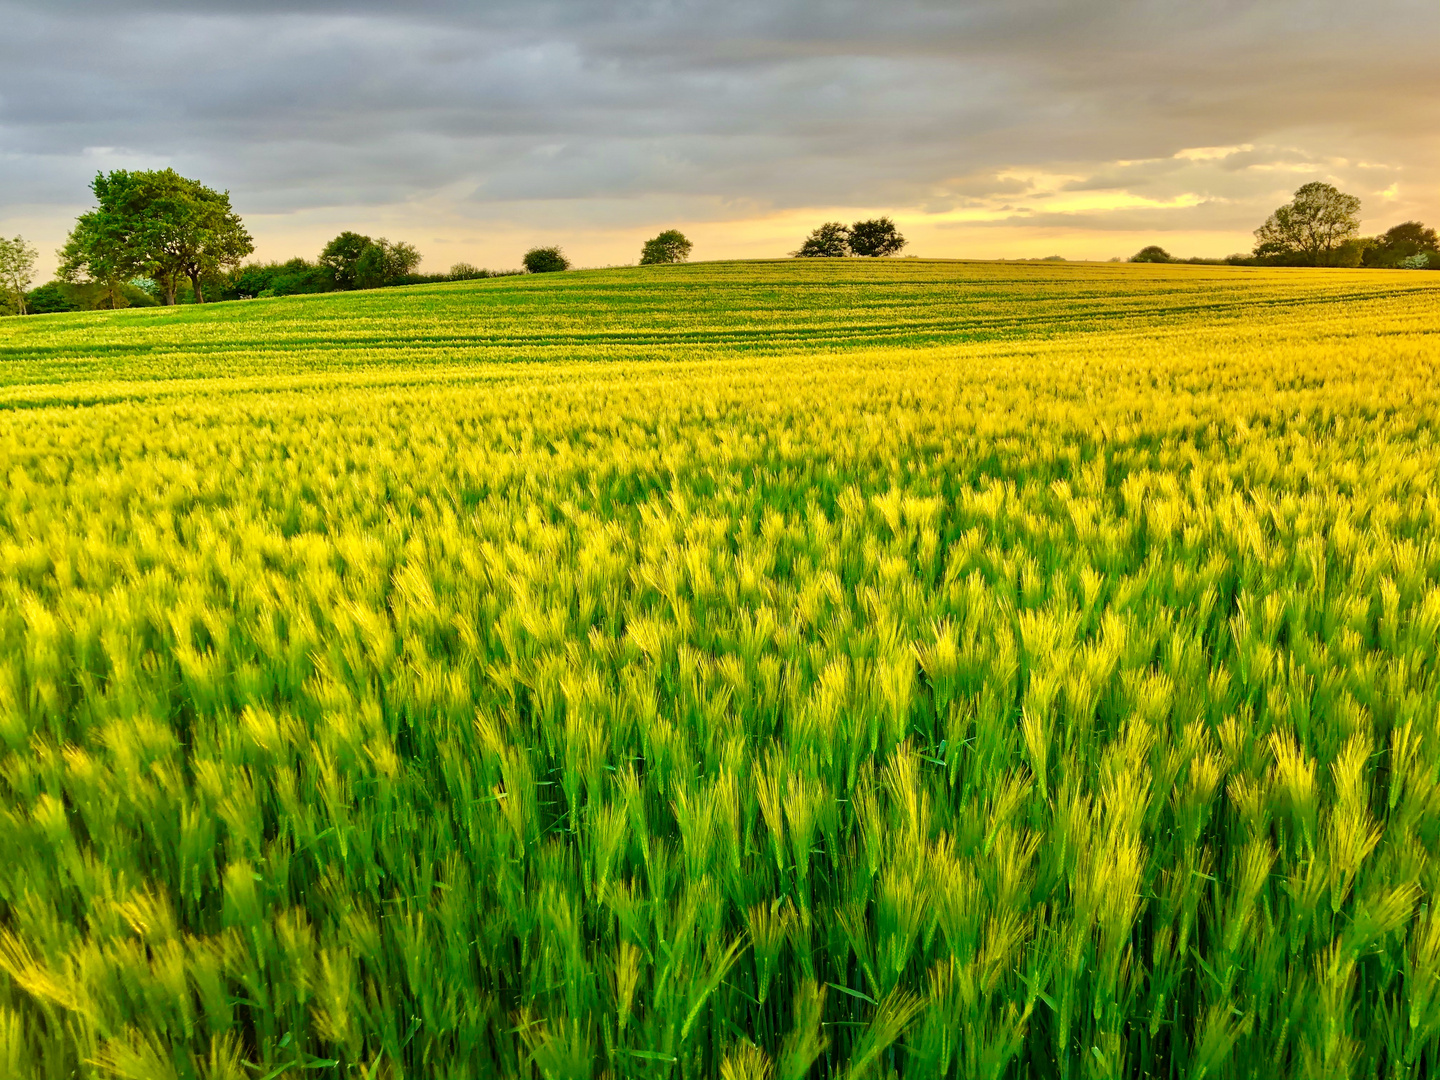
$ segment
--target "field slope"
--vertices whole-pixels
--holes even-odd
[[[0,319],[0,1077],[282,1077],[1430,1077],[1440,1065],[1440,465],[1440,274],[901,261],[717,264],[591,272],[193,308]]]

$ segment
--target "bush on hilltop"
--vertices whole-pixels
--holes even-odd
[[[568,270],[571,264],[560,248],[551,246],[531,248],[523,257],[523,264],[526,271],[533,274],[538,273],[558,272]]]
[[[837,258],[849,256],[882,257],[897,254],[907,243],[890,218],[882,217],[858,222],[848,226],[839,222],[826,222],[812,232],[797,251],[790,253],[793,258]]]
[[[1148,245],[1127,260],[1132,263],[1167,263],[1175,261],[1169,253],[1162,247],[1158,245]]]
[[[852,255],[863,257],[884,257],[896,254],[908,243],[888,216],[857,222],[849,228],[849,248]]]
[[[658,265],[682,263],[688,260],[693,244],[678,230],[670,229],[662,232],[644,244],[639,265]]]

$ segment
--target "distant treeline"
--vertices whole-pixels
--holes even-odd
[[[98,205],[80,217],[60,253],[60,267],[56,279],[31,290],[38,252],[22,238],[0,239],[0,315],[43,313],[212,302],[468,280],[517,274],[565,271],[572,265],[559,247],[533,247],[523,256],[523,270],[486,270],[461,261],[444,273],[418,273],[421,256],[413,245],[346,231],[329,242],[314,261],[299,257],[285,262],[242,262],[255,249],[251,238],[231,206],[228,192],[218,192],[168,169],[98,174],[90,186]],[[687,261],[693,245],[681,232],[670,228],[644,244],[640,265],[672,264]]]
[[[328,243],[314,261],[299,257],[285,262],[252,262],[226,269],[212,268],[200,277],[198,300],[195,285],[186,279],[177,283],[169,299],[161,282],[146,276],[111,283],[72,276],[47,283],[25,294],[26,308],[32,313],[154,306],[169,302],[178,304],[329,292],[475,279],[513,274],[521,271],[489,271],[461,261],[445,273],[424,274],[416,272],[421,256],[412,245],[346,231]]]
[[[457,262],[448,273],[423,274],[414,272],[394,274],[364,285],[341,285],[327,267],[300,257],[284,262],[248,263],[224,275],[205,279],[203,288],[207,302],[342,291],[353,288],[378,288],[392,286],[470,280],[514,274],[521,271],[492,271]],[[163,299],[153,282],[144,278],[119,284],[117,294],[96,283],[49,282],[25,294],[29,313],[41,313],[133,307],[161,306]],[[177,289],[174,303],[185,305],[196,303],[192,288],[186,283]]]
[[[420,254],[412,245],[346,231],[329,242],[314,262],[299,257],[286,262],[250,263],[237,268],[226,275],[216,294],[221,299],[244,299],[477,279],[516,273],[521,271],[489,271],[464,262],[456,263],[445,273],[422,274],[416,271],[420,261]]]
[[[491,271],[460,262],[445,273],[419,274],[420,254],[412,244],[345,231],[328,243],[314,261],[299,257],[285,262],[242,262],[255,249],[226,192],[219,192],[168,170],[99,173],[91,185],[98,206],[81,216],[62,250],[57,279],[31,290],[37,251],[22,238],[0,239],[0,314],[23,314],[208,302],[389,287],[567,270],[571,264],[558,247],[534,247],[523,257],[523,270]],[[1176,258],[1159,245],[1149,245],[1129,258],[1129,262],[1293,266],[1440,269],[1440,243],[1435,230],[1417,221],[1404,222],[1375,237],[1359,235],[1360,200],[1324,182],[1304,184],[1256,230],[1255,250],[1221,259]],[[895,256],[907,243],[890,218],[886,217],[849,224],[828,222],[811,232],[793,257]],[[641,266],[687,261],[693,244],[682,234],[670,228],[643,245]]]
[[[1440,269],[1440,242],[1436,230],[1418,221],[1406,221],[1377,236],[1359,235],[1361,200],[1322,182],[1310,182],[1297,189],[1291,202],[1278,209],[1255,231],[1256,245],[1250,254],[1235,254],[1223,259],[1175,258],[1159,245],[1148,245],[1127,260],[1136,263],[1178,263],[1359,268]]]
[[[207,302],[308,294],[487,278],[522,273],[516,270],[489,270],[458,262],[447,273],[393,273],[362,284],[341,284],[326,265],[297,257],[286,262],[248,263],[223,275],[205,278],[202,290]],[[34,313],[156,306],[165,302],[155,282],[142,278],[119,284],[116,295],[98,283],[52,281],[25,294],[29,313]],[[185,305],[196,303],[192,287],[186,282],[176,289],[175,303]]]
[[[22,314],[193,303],[494,277],[495,273],[460,262],[443,274],[417,274],[421,256],[413,245],[346,231],[328,243],[313,262],[300,257],[283,263],[243,263],[254,250],[252,239],[231,206],[229,196],[168,169],[98,173],[90,187],[98,205],[80,216],[59,255],[60,265],[56,279],[31,290],[37,251],[20,237],[0,241],[0,313]]]

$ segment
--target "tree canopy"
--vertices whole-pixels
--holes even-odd
[[[376,239],[347,229],[328,243],[317,260],[318,266],[333,277],[334,287],[341,290],[377,288],[401,284],[416,271],[422,256],[413,245],[403,242],[392,242],[383,237]]]
[[[523,257],[523,263],[525,270],[531,273],[540,273],[564,271],[569,269],[570,263],[559,247],[537,247],[529,250]]]
[[[1345,244],[1358,236],[1361,202],[1357,197],[1343,193],[1330,184],[1317,181],[1308,183],[1297,189],[1291,202],[1277,209],[1256,232],[1255,256],[1265,261],[1284,264],[1318,266],[1335,265]]]
[[[853,255],[864,257],[883,257],[897,254],[906,245],[906,241],[888,216],[874,219],[855,222],[849,228],[849,249]]]
[[[644,244],[639,265],[656,265],[681,263],[687,260],[693,247],[692,242],[676,229],[669,229],[662,232]]]
[[[331,272],[337,288],[346,289],[356,288],[356,269],[362,257],[373,242],[371,237],[347,230],[330,241],[323,249],[317,263]]]
[[[177,283],[186,278],[191,281],[196,302],[204,303],[203,279],[231,269],[253,250],[252,240],[230,203],[229,192],[217,192],[170,169],[132,172],[123,170],[97,175],[91,186],[99,206],[80,217],[62,252],[62,272],[68,276],[104,284],[114,299],[118,284],[140,275],[156,281],[168,305],[176,302]]]
[[[106,301],[100,305],[112,309],[126,306],[121,288],[124,283],[147,272],[148,268],[139,246],[130,242],[127,216],[105,202],[109,200],[108,184],[105,197],[100,208],[80,216],[60,252],[59,282],[67,284],[94,284],[104,291]],[[97,176],[96,187],[102,182]]]
[[[413,273],[421,261],[420,252],[413,246],[404,242],[392,242],[383,237],[375,240],[362,252],[354,267],[354,287],[364,289],[377,288],[401,283],[402,279]]]
[[[890,218],[882,217],[846,225],[839,222],[826,222],[812,232],[797,251],[791,253],[793,257],[808,258],[835,258],[848,256],[881,257],[898,253],[907,243]]]
[[[806,238],[799,250],[791,254],[795,257],[805,258],[824,257],[845,257],[850,253],[849,242],[849,227],[839,222],[826,222],[816,229]]]
[[[1429,256],[1440,250],[1440,241],[1435,230],[1418,221],[1407,221],[1392,227],[1371,242],[1364,255],[1364,265],[1379,267],[1398,267],[1421,256]]]
[[[33,278],[38,252],[19,235],[10,240],[0,237],[0,301],[13,308],[17,314],[26,315],[26,294]]]
[[[1168,263],[1174,261],[1171,255],[1162,247],[1158,245],[1148,245],[1132,256],[1128,261],[1134,263]]]

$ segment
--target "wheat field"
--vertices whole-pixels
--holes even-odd
[[[821,260],[602,271],[224,305],[0,320],[0,1077],[285,1077],[806,1078],[1429,1077],[1440,1069],[1440,478],[1440,287],[1406,272]]]

